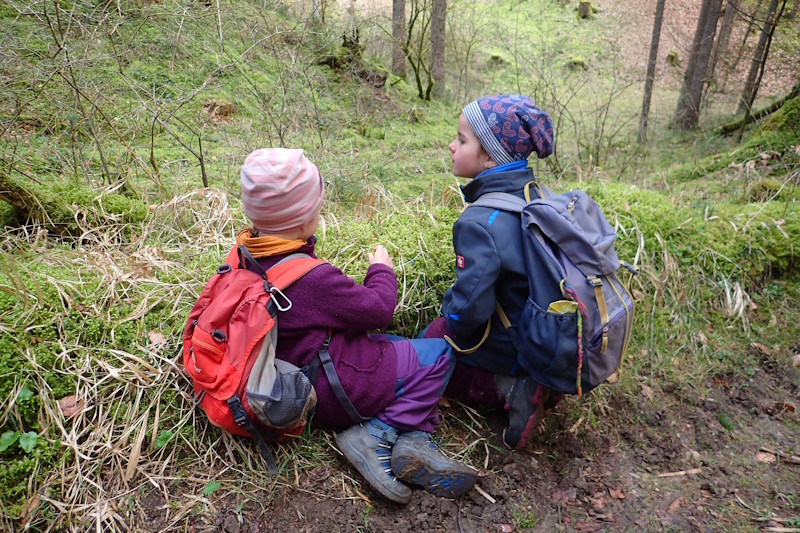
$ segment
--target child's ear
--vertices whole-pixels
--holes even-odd
[[[497,165],[481,145],[481,152],[480,157],[482,165],[486,170],[496,167]]]

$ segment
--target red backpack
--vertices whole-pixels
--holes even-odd
[[[190,313],[183,337],[183,364],[194,385],[195,403],[203,409],[211,423],[233,434],[248,436],[257,441],[271,474],[278,471],[264,439],[280,441],[300,435],[311,417],[316,404],[316,395],[313,384],[304,371],[289,363],[275,358],[277,338],[277,312],[290,310],[292,304],[282,291],[312,269],[325,262],[302,254],[292,254],[265,272],[243,245],[232,249],[225,261],[207,283]],[[249,263],[259,274],[246,269]],[[323,348],[327,356],[327,341]]]

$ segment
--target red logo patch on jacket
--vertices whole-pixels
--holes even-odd
[[[461,269],[465,268],[465,259],[462,255],[457,255],[456,262],[456,266]]]

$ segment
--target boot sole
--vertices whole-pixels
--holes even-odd
[[[360,473],[362,477],[372,488],[383,496],[391,501],[402,504],[408,504],[411,498],[410,490],[407,497],[403,496],[384,490],[377,484],[370,481],[367,474],[369,471],[367,459],[350,444],[345,433],[340,433],[335,437],[335,441],[340,450],[354,468]]]
[[[405,482],[421,486],[427,491],[437,496],[448,498],[457,498],[470,490],[474,485],[477,475],[471,471],[457,471],[448,469],[440,470],[431,469],[423,462],[415,457],[400,457],[393,459],[393,469],[396,475]]]

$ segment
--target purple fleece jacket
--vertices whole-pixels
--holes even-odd
[[[386,408],[394,399],[397,375],[397,363],[394,351],[390,344],[379,336],[368,336],[368,330],[387,328],[391,322],[397,301],[397,281],[393,270],[386,265],[374,264],[369,267],[363,284],[357,284],[339,269],[329,264],[324,264],[315,268],[283,291],[292,303],[291,309],[285,312],[278,312],[278,332],[277,357],[300,367],[309,364],[320,348],[329,329],[333,331],[329,352],[346,394],[362,416],[371,417]],[[320,367],[315,388],[318,400],[314,422],[335,428],[349,427],[354,423],[343,409],[329,386],[324,370]],[[259,263],[266,269],[281,260],[285,255],[258,258]],[[314,250],[316,239],[312,237],[308,243],[297,251],[315,257]]]

